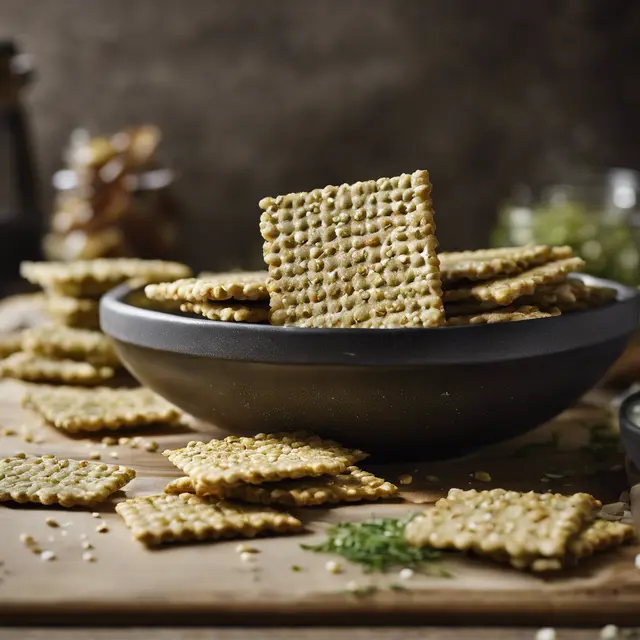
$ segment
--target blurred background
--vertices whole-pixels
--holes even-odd
[[[14,75],[32,64],[35,72],[13,97],[23,106],[37,169],[38,204],[46,227],[57,231],[48,241],[48,256],[118,255],[137,243],[109,232],[88,250],[78,230],[89,228],[92,215],[112,219],[138,206],[138,222],[121,234],[152,234],[156,219],[161,239],[141,252],[165,253],[190,263],[195,269],[262,268],[258,201],[261,197],[426,168],[431,172],[440,246],[447,250],[546,240],[574,243],[593,263],[592,271],[632,282],[637,281],[636,175],[632,170],[610,174],[611,168],[640,169],[640,2],[629,0],[483,0],[316,0],[312,3],[289,0],[91,0],[0,0],[0,39],[14,39],[24,57],[11,64]],[[117,155],[118,165],[100,175],[95,171]],[[23,162],[5,150],[5,168]],[[116,136],[111,148],[107,139],[92,143],[88,135]],[[127,189],[138,192],[135,201],[122,199]],[[0,191],[12,189],[6,172]],[[0,242],[8,248],[9,233],[3,230]],[[118,180],[137,175],[137,184]],[[153,127],[132,132],[137,124]]]

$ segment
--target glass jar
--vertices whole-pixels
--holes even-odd
[[[580,176],[570,182],[548,185],[538,190],[523,186],[516,188],[511,198],[501,209],[491,242],[493,246],[516,246],[530,243],[560,245],[570,245],[586,262],[585,272],[633,286],[640,286],[640,212],[638,201],[640,190],[640,173],[626,169],[613,169],[604,174],[588,174]]]

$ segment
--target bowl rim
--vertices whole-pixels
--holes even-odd
[[[195,316],[142,308],[129,303],[126,299],[143,288],[133,288],[127,284],[116,287],[102,297],[100,303],[100,321],[102,330],[117,341],[157,350],[210,358],[280,364],[301,364],[405,366],[416,365],[489,363],[548,355],[601,344],[612,340],[629,338],[638,325],[640,314],[640,290],[614,282],[582,274],[571,274],[587,283],[614,288],[617,292],[617,301],[604,306],[542,320],[452,327],[381,329],[304,328],[275,326],[263,324],[217,322]]]

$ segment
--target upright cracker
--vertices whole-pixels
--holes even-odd
[[[52,455],[34,456],[22,454],[0,460],[0,501],[14,501],[20,503],[32,502],[47,505],[58,504],[65,507],[88,505],[106,500],[109,496],[123,487],[135,477],[135,470],[126,467],[93,462],[59,459]]]
[[[463,551],[473,551],[481,555],[508,560],[515,568],[539,570],[557,568],[565,557],[570,540],[592,522],[594,511],[598,503],[591,495],[580,493],[568,497],[557,494],[522,493],[500,489],[483,491],[451,489],[446,499],[439,500],[433,508],[410,522],[405,531],[405,539],[415,547],[430,546],[440,549],[455,549]],[[536,562],[550,560],[550,564]]]
[[[552,253],[552,247],[546,245],[532,245],[528,246],[456,252],[449,253],[445,252],[439,254],[440,262],[441,279],[444,286],[461,281],[468,280],[474,281],[514,275],[532,267],[540,265],[552,260],[573,257],[573,250],[569,247],[555,247]]]
[[[114,377],[115,373],[113,368],[104,366],[96,367],[86,362],[80,362],[73,360],[57,360],[30,353],[18,352],[0,361],[0,377],[7,377],[34,382],[67,383],[82,385],[97,385]]]
[[[569,278],[564,282],[554,285],[550,285],[537,288],[533,295],[525,297],[522,302],[534,304],[544,310],[550,307],[556,307],[565,313],[593,308],[607,304],[615,300],[617,293],[613,288],[588,285],[581,280]]]
[[[69,296],[47,295],[45,302],[45,308],[46,312],[51,319],[58,324],[75,328],[92,329],[99,329],[100,325],[99,318],[99,304],[96,300],[68,297]]]
[[[168,459],[191,478],[198,493],[209,493],[223,495],[225,489],[240,483],[259,484],[270,481],[339,474],[354,463],[367,457],[364,452],[345,448],[335,442],[300,433],[277,433],[273,434],[259,434],[254,437],[242,437],[230,436],[222,440],[212,440],[208,443],[191,442],[184,448],[162,452]]]
[[[550,262],[534,268],[512,277],[492,280],[479,283],[473,286],[450,289],[443,293],[445,302],[469,301],[473,300],[483,302],[491,301],[504,306],[508,306],[522,296],[532,295],[538,286],[553,284],[564,281],[568,273],[581,270],[585,264],[581,258],[576,257]]]
[[[103,366],[114,367],[122,366],[120,360],[110,339],[103,333],[96,331],[59,326],[44,326],[27,330],[23,333],[22,348],[25,352],[31,353],[54,359],[67,359],[87,362],[97,367]]]
[[[276,511],[267,507],[260,507],[233,504],[229,502],[204,498],[191,494],[173,495],[161,494],[127,500],[116,505],[116,510],[122,517],[136,539],[148,545],[153,546],[174,542],[199,541],[222,538],[248,538],[267,533],[286,534],[302,530],[302,523],[292,515]]]
[[[23,398],[23,404],[39,413],[42,417],[57,428],[72,433],[105,430],[115,430],[128,427],[158,424],[175,423],[181,416],[181,412],[175,407],[146,388],[120,389],[101,387],[88,390],[69,387],[43,387],[28,390]]]
[[[464,326],[482,324],[487,324],[509,322],[514,322],[537,319],[548,318],[554,316],[560,315],[560,311],[552,307],[547,311],[541,311],[538,307],[532,306],[518,306],[515,305],[494,310],[475,314],[454,316],[448,318],[447,323],[450,326]]]
[[[397,491],[397,486],[351,465],[344,473],[333,476],[323,476],[315,478],[303,478],[296,480],[284,480],[259,485],[241,484],[224,489],[224,497],[245,502],[269,505],[281,505],[291,507],[304,507],[324,504],[366,501],[373,501],[393,496]],[[190,477],[175,479],[165,487],[165,493],[175,494],[196,492]]]
[[[101,295],[118,284],[133,279],[146,283],[174,280],[191,276],[191,271],[188,267],[180,263],[157,260],[145,260],[125,258],[103,259],[83,260],[72,262],[23,262],[20,267],[21,275],[30,282],[58,295],[82,298],[89,298]]]
[[[22,333],[19,332],[6,335],[0,335],[0,360],[22,350]]]
[[[267,271],[257,271],[255,272],[229,272],[216,274],[212,272],[205,277],[201,274],[198,278],[181,279],[174,282],[169,282],[147,285],[144,292],[148,298],[158,300],[177,300],[185,302],[200,302],[234,300],[246,300],[250,301],[269,300],[266,284],[268,275]]]
[[[187,313],[193,313],[204,317],[212,321],[253,323],[266,322],[269,318],[269,309],[265,306],[249,306],[245,304],[223,303],[195,303],[185,302],[180,305],[180,311]]]
[[[264,241],[263,256],[269,268],[268,288],[270,295],[271,324],[307,327],[431,327],[443,325],[445,321],[441,290],[429,177],[427,171],[417,171],[410,175],[360,182],[260,200],[262,212],[260,227]]]

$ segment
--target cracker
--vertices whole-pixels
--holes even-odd
[[[114,376],[116,371],[112,368],[103,366],[96,367],[86,362],[80,362],[72,360],[57,360],[30,353],[20,352],[13,354],[0,362],[0,376],[15,378],[26,381],[36,382],[67,383],[82,385],[94,385],[102,383]]]
[[[429,176],[427,171],[417,171],[410,175],[360,182],[260,200],[262,212],[260,227],[264,240],[263,255],[269,268],[270,318],[272,324],[308,327],[370,327],[385,328],[442,326],[445,321],[441,290]]]
[[[270,481],[341,474],[348,467],[367,456],[364,452],[345,448],[333,441],[302,433],[277,433],[273,434],[259,434],[254,437],[242,437],[230,436],[222,440],[212,440],[208,443],[191,442],[184,448],[162,452],[173,464],[190,477],[198,493],[209,493],[222,494],[226,488],[240,483],[259,484]]]
[[[635,540],[635,532],[633,526],[619,522],[602,520],[596,520],[577,535],[574,539],[570,541],[567,550],[568,553],[572,558],[577,560],[611,548],[617,547]]]
[[[522,493],[500,489],[483,491],[451,489],[447,497],[437,502],[434,508],[411,521],[406,527],[405,537],[411,545],[420,547],[428,545],[440,549],[455,549],[506,560],[519,569],[542,570],[556,568],[562,563],[570,540],[586,527],[593,519],[594,510],[598,503],[592,496],[582,493],[575,494],[569,497],[557,494]]]
[[[171,495],[161,494],[125,500],[116,505],[116,510],[122,517],[136,539],[150,546],[154,546],[172,542],[200,541],[223,538],[250,538],[262,534],[287,534],[302,530],[302,523],[294,516],[265,507],[242,505],[200,497],[192,494]]]
[[[120,283],[133,279],[146,283],[174,280],[190,276],[190,269],[183,264],[158,260],[145,260],[126,258],[102,258],[93,260],[82,260],[71,262],[23,262],[20,267],[20,274],[30,282],[59,295],[81,298],[99,296]]]
[[[253,323],[266,322],[269,318],[269,309],[265,306],[250,306],[246,304],[224,303],[197,303],[185,302],[180,305],[180,311],[187,313],[193,313],[204,317],[212,321]]]
[[[550,262],[526,271],[513,277],[497,279],[479,283],[470,287],[463,287],[446,290],[443,295],[445,302],[452,302],[476,300],[482,302],[494,302],[506,307],[522,296],[532,295],[538,286],[558,283],[565,280],[567,273],[581,270],[585,264],[581,258],[575,257]]]
[[[45,310],[49,317],[58,324],[71,327],[89,329],[100,329],[99,312],[99,304],[96,300],[68,297],[69,296],[49,295],[45,301]]]
[[[552,307],[556,307],[565,313],[593,308],[607,304],[615,300],[617,295],[616,290],[612,288],[588,285],[580,280],[570,278],[560,284],[538,287],[532,296],[527,296],[523,302],[538,305],[542,310]]]
[[[59,459],[52,455],[33,456],[22,454],[0,460],[0,501],[14,501],[20,503],[32,502],[47,505],[58,504],[65,507],[94,504],[105,500],[132,480],[136,474],[134,470],[126,467],[86,461]]]
[[[560,315],[560,311],[552,307],[547,311],[541,311],[538,307],[532,306],[514,306],[516,305],[476,314],[464,315],[455,316],[448,318],[447,324],[451,326],[464,326],[480,324],[488,324],[508,322],[513,322],[545,318]]]
[[[268,274],[265,270],[256,272],[245,272],[211,273],[204,277],[200,274],[199,278],[181,279],[174,282],[169,282],[147,285],[144,292],[148,298],[156,300],[177,300],[185,302],[199,302],[233,300],[246,300],[250,301],[269,300],[266,285]]]
[[[72,433],[105,430],[116,430],[127,427],[157,424],[175,423],[181,416],[181,412],[175,407],[146,388],[116,389],[101,387],[89,390],[70,387],[42,387],[28,390],[23,398],[23,404],[38,412],[42,417],[57,428]]]
[[[551,260],[573,257],[573,250],[569,247],[551,247],[547,245],[532,245],[528,246],[456,252],[439,254],[441,277],[443,286],[463,280],[469,280],[474,281],[515,275],[529,268],[543,264]]]
[[[333,476],[323,476],[315,478],[303,478],[296,480],[286,480],[258,485],[240,484],[224,490],[224,497],[245,502],[269,505],[281,505],[291,507],[302,507],[333,503],[372,501],[393,496],[397,491],[397,487],[381,478],[351,465],[344,473]],[[166,493],[175,494],[196,492],[190,477],[175,479],[164,488]]]
[[[25,352],[31,353],[54,359],[67,359],[87,362],[97,367],[103,366],[120,367],[121,363],[110,339],[103,333],[96,331],[59,326],[46,326],[27,330],[23,334],[22,347]]]
[[[6,335],[0,335],[0,360],[22,350],[22,333],[13,333]]]

